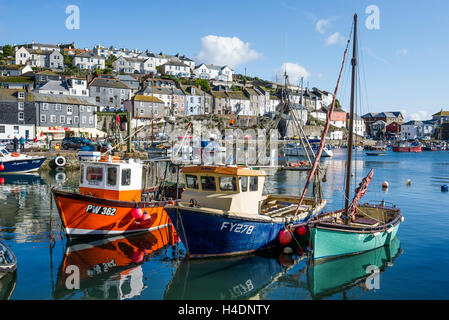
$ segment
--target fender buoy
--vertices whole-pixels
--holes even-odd
[[[300,236],[304,236],[306,234],[307,230],[304,226],[300,226],[302,227],[298,227],[296,230],[297,234]]]
[[[64,167],[66,163],[66,159],[62,156],[58,156],[55,158],[55,162],[56,166],[60,167]]]
[[[3,164],[0,164],[0,171],[3,171],[5,168]]]
[[[389,187],[389,183],[387,181],[383,181],[382,186],[384,188],[388,188]]]
[[[10,156],[14,157],[18,157],[21,155],[18,153],[14,152],[10,154],[12,155]]]
[[[279,241],[281,244],[286,245],[290,243],[292,239],[292,235],[291,235],[290,231],[286,230],[281,230],[279,233]]]
[[[131,213],[132,217],[139,220],[142,219],[143,215],[143,212],[141,208],[137,207],[136,207],[132,209]]]

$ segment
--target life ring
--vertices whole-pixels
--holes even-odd
[[[60,167],[64,167],[66,163],[66,159],[62,156],[58,156],[55,158],[55,162],[56,166]]]
[[[21,155],[18,153],[14,152],[10,154],[12,157],[18,157]]]
[[[66,176],[65,172],[58,172],[55,176],[55,178],[56,182],[61,183],[65,182],[66,178]]]

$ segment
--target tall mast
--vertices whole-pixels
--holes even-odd
[[[352,156],[353,140],[354,114],[355,88],[357,58],[357,13],[354,16],[354,29],[353,52],[353,57],[351,61],[352,67],[351,95],[350,108],[350,114],[349,133],[347,150],[348,150],[347,156],[346,169],[346,177],[345,200],[345,214],[348,214],[349,204],[350,181],[351,173]]]

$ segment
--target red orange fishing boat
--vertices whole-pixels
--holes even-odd
[[[132,159],[126,160],[121,160],[117,157],[105,156],[96,161],[82,161],[80,167],[80,175],[79,192],[70,192],[52,189],[59,214],[68,237],[76,236],[97,235],[114,235],[126,233],[155,230],[170,225],[170,220],[163,207],[170,203],[174,205],[174,201],[142,201],[142,164]]]

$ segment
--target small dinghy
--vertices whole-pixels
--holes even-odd
[[[5,274],[11,272],[15,270],[17,265],[17,260],[14,254],[4,243],[0,241],[0,278]]]

